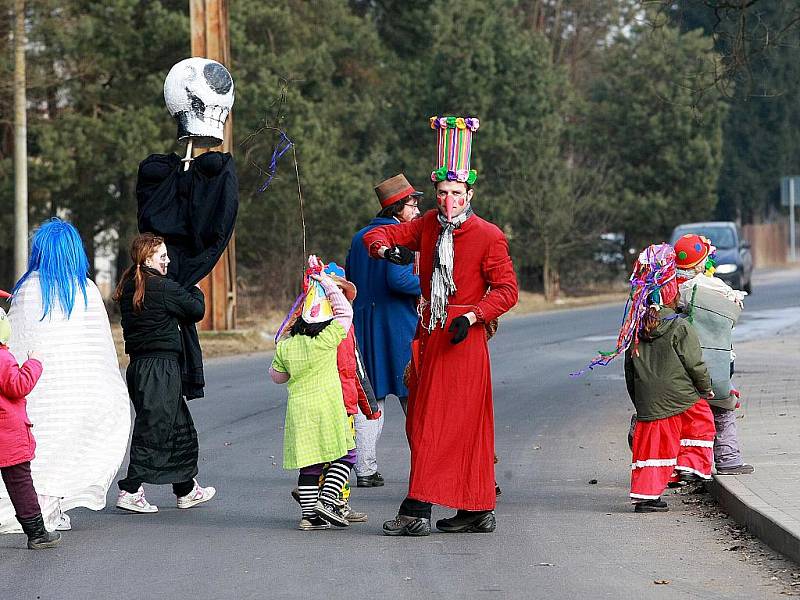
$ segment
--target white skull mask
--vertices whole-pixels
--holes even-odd
[[[229,71],[221,64],[210,59],[195,57],[180,61],[172,67],[164,83],[164,97],[169,112],[176,119],[178,126],[177,136],[179,141],[191,139],[196,147],[210,147],[222,144],[224,133],[224,125],[234,101],[234,84]]]

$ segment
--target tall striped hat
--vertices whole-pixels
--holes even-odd
[[[471,185],[477,180],[477,172],[470,168],[470,161],[473,133],[478,130],[480,123],[478,118],[448,116],[444,117],[432,116],[430,120],[430,127],[438,133],[438,147],[436,168],[431,174],[431,179],[434,183],[445,180],[463,182]]]

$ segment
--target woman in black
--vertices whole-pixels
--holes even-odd
[[[187,290],[166,277],[169,259],[163,238],[145,232],[134,239],[131,246],[132,265],[124,274],[115,291],[114,300],[120,303],[125,350],[131,359],[126,374],[128,392],[136,414],[130,450],[130,462],[126,478],[118,482],[120,490],[116,507],[142,513],[157,512],[158,508],[146,500],[142,483],[172,484],[179,508],[189,508],[211,499],[217,491],[212,487],[202,487],[197,483],[198,441],[194,424],[183,396],[179,360],[182,350],[180,322],[199,322],[204,314],[204,297],[197,285]]]

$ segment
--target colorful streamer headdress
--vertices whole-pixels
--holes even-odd
[[[606,366],[615,358],[626,351],[633,345],[635,350],[638,345],[640,324],[647,310],[651,307],[670,303],[677,295],[675,252],[671,245],[663,243],[648,246],[639,256],[634,266],[630,281],[630,295],[626,304],[622,322],[618,336],[616,348],[610,352],[599,352],[597,357],[586,367],[591,370],[596,366]],[[586,370],[571,374],[577,376],[582,375]]]
[[[457,117],[453,116],[441,117],[434,116],[430,118],[430,127],[438,132],[438,148],[436,168],[431,174],[431,179],[434,183],[447,180],[461,182],[473,185],[477,178],[477,172],[470,168],[470,161],[473,133],[478,130],[480,123],[478,118],[472,117]]]

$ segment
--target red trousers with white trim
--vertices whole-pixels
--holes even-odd
[[[670,479],[675,481],[680,472],[692,473],[704,479],[710,479],[713,462],[713,445],[715,434],[713,415],[707,402],[701,399],[690,408],[682,413],[667,418],[650,421],[638,421],[635,427],[633,441],[633,455],[631,467],[631,497],[634,501],[659,498]]]

